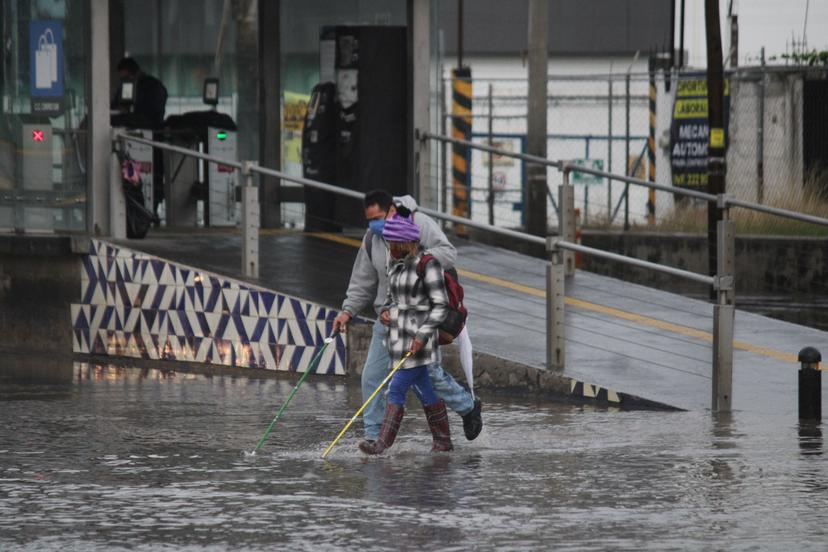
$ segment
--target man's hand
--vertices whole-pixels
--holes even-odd
[[[424,346],[426,344],[422,341],[415,339],[412,343],[410,348],[409,351],[412,355],[416,355]]]
[[[352,316],[347,311],[343,311],[334,319],[333,328],[334,333],[340,332],[345,333],[347,324],[351,320]]]
[[[390,326],[390,311],[386,310],[385,310],[381,312],[380,317],[380,321],[383,325],[387,326]]]

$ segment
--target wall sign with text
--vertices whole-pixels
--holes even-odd
[[[708,147],[710,139],[723,140],[727,147],[727,130],[729,118],[730,92],[729,80],[725,80],[724,93],[724,102],[725,126],[724,130],[720,129],[711,137],[708,126],[708,114],[707,81],[705,75],[681,75],[678,80],[671,125],[671,157],[672,183],[675,187],[698,189],[706,189],[708,184]]]

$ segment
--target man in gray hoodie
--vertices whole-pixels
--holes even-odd
[[[369,226],[357,255],[341,312],[334,321],[334,331],[342,330],[352,318],[373,302],[373,306],[378,318],[373,327],[372,337],[362,375],[362,394],[365,401],[391,370],[391,361],[387,347],[388,321],[379,316],[380,310],[387,296],[388,280],[387,276],[389,259],[387,246],[382,237],[382,230],[385,220],[398,213],[404,216],[413,215],[415,224],[420,228],[420,244],[440,262],[444,269],[453,268],[456,258],[456,250],[434,220],[422,213],[417,212],[418,206],[415,199],[407,195],[396,199],[382,189],[367,193],[364,201],[365,213]],[[436,364],[430,368],[429,375],[436,394],[445,401],[446,405],[463,417],[464,432],[468,440],[476,438],[482,429],[481,402],[455,381],[453,377]],[[366,441],[374,441],[379,434],[385,410],[385,395],[380,393],[363,412]]]

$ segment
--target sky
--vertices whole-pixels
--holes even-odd
[[[761,46],[765,47],[767,58],[785,53],[787,40],[789,50],[792,37],[801,42],[805,30],[808,49],[828,50],[828,0],[733,0],[739,23],[739,64],[744,65],[758,64]],[[706,66],[705,28],[704,21],[704,0],[685,0],[686,8],[685,48],[689,53],[689,65],[701,67]],[[720,0],[723,48],[726,59],[729,49],[729,31],[726,18],[729,0]],[[676,24],[679,20],[678,9],[680,0],[676,0],[677,9]],[[805,25],[806,5],[808,13],[807,25]],[[679,34],[676,30],[677,48]]]

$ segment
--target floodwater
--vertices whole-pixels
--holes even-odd
[[[460,419],[451,413],[456,450],[448,454],[430,455],[424,416],[418,408],[409,409],[397,443],[383,458],[366,458],[357,451],[358,431],[351,431],[325,462],[319,455],[361,403],[355,381],[321,376],[307,380],[259,456],[247,456],[297,379],[248,379],[78,364],[48,368],[49,377],[13,377],[0,367],[0,448],[0,550],[372,550],[393,549],[486,550],[825,550],[828,531],[828,469],[819,427],[798,427],[793,411],[788,419],[741,413],[719,420],[704,412],[629,411],[484,395],[486,430],[471,444],[462,437]]]
[[[738,299],[738,308],[757,314],[784,321],[814,328],[824,331],[828,331],[828,300],[817,296],[812,296],[805,298],[793,296],[785,296],[781,297],[747,297]]]

